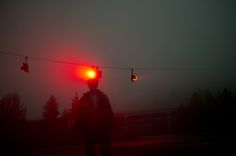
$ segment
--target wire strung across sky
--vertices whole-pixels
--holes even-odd
[[[53,59],[49,58],[45,58],[32,56],[24,55],[16,53],[8,52],[4,51],[0,51],[0,54],[13,56],[25,58],[33,60],[45,61],[48,62],[57,63],[73,65],[79,66],[92,67],[97,67],[105,69],[125,70],[129,70],[133,68],[133,69],[138,70],[146,70],[163,71],[197,71],[195,70],[202,71],[208,70],[210,69],[198,68],[176,68],[178,67],[172,68],[167,68],[149,67],[136,67],[118,66],[114,66],[96,65],[82,64],[80,63],[72,62],[61,60]]]
[[[58,63],[64,64],[75,65],[79,66],[94,67],[104,68],[111,69],[129,70],[132,68],[128,67],[114,66],[103,66],[84,64],[72,62],[60,60],[48,58],[37,57],[33,56],[23,55],[15,53],[8,52],[2,51],[0,51],[1,54],[13,56],[19,57],[23,57],[23,58],[27,57],[29,59],[43,61]]]

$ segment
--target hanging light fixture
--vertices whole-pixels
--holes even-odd
[[[29,73],[29,68],[27,60],[28,58],[26,55],[25,60],[25,62],[23,62],[21,68],[20,66],[20,70],[25,72],[28,73]]]

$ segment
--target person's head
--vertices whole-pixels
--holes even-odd
[[[96,79],[89,79],[88,78],[87,83],[89,90],[92,90],[90,91],[97,89],[98,87],[98,79],[94,78]]]

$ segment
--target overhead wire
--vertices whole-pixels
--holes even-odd
[[[126,70],[128,70],[132,69],[130,67],[114,66],[104,66],[98,65],[88,64],[84,64],[73,62],[65,61],[56,59],[46,58],[38,57],[34,56],[24,55],[16,53],[1,51],[0,52],[2,54],[13,56],[26,58],[25,57],[27,56],[28,59],[38,60],[40,61],[44,61],[58,63],[73,65],[82,66],[92,67],[96,67],[110,69]]]
[[[130,66],[132,67],[124,66],[111,66],[101,65],[85,64],[74,62],[67,61],[55,59],[39,57],[34,56],[24,55],[16,53],[8,52],[4,51],[0,51],[0,54],[14,56],[19,57],[23,57],[23,58],[27,57],[28,59],[42,61],[50,62],[54,63],[58,63],[72,65],[80,66],[91,67],[97,67],[105,69],[123,70],[131,70],[131,68],[135,69],[136,70],[141,70],[158,71],[194,71],[203,71],[208,69],[200,68],[192,68],[194,67],[188,68],[183,68],[171,67],[167,68],[155,67],[138,67]]]

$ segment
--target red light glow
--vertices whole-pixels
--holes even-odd
[[[80,79],[85,80],[85,81],[89,79],[93,79],[97,78],[98,75],[96,69],[89,67],[77,67],[76,72],[76,77]]]
[[[88,78],[89,79],[93,79],[97,77],[97,74],[95,70],[91,69],[87,71],[86,74]]]

